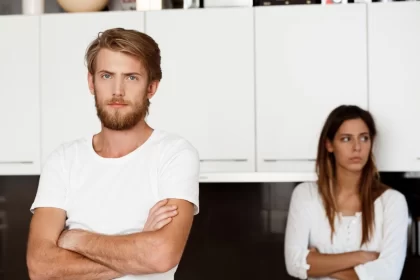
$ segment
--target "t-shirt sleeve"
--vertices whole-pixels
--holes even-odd
[[[64,156],[63,147],[59,147],[54,151],[51,154],[47,159],[42,169],[37,191],[35,198],[30,210],[33,214],[36,208],[43,207],[50,207],[59,208],[65,210],[67,188],[68,184],[68,178],[66,170],[64,164]]]
[[[194,215],[199,214],[199,176],[200,164],[198,152],[190,143],[185,140],[179,140],[168,148],[164,150],[161,156],[161,160],[158,179],[158,189],[159,199],[173,198],[174,199],[182,199],[191,202],[194,206]]]

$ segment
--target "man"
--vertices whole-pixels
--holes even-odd
[[[186,244],[194,216],[199,211],[198,190],[199,162],[197,151],[184,139],[169,133],[151,128],[145,121],[150,101],[157,89],[162,76],[160,65],[160,50],[154,40],[145,34],[132,30],[118,28],[105,31],[89,46],[86,55],[89,88],[94,97],[98,116],[102,124],[102,130],[97,134],[63,144],[52,153],[43,167],[37,194],[31,209],[33,216],[30,227],[27,256],[27,264],[31,279],[76,279],[80,280],[111,279],[172,279]]]

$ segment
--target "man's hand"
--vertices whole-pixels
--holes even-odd
[[[93,261],[81,255],[62,248],[76,246],[80,239],[79,235],[85,234],[79,230],[62,232],[65,225],[66,213],[63,209],[47,207],[42,207],[35,210],[30,226],[27,254],[27,263],[30,279],[51,279],[72,280],[76,279],[81,280],[95,280],[114,279],[119,278],[127,274],[117,272],[106,266]]]
[[[176,205],[167,205],[169,199],[164,199],[155,204],[149,211],[149,215],[143,230],[144,232],[151,231],[155,231],[160,229],[171,222],[173,217],[178,214],[177,207]],[[57,246],[63,249],[69,250],[73,250],[78,242],[78,238],[82,236],[85,231],[78,229],[73,229],[71,230],[64,230],[61,234],[57,242]]]
[[[178,209],[176,216],[171,222],[160,228],[159,222],[164,216],[158,209],[162,208],[167,209],[165,202],[161,202],[161,206],[157,206],[150,212],[148,226],[149,231],[138,232],[124,235],[107,235],[76,229],[63,231],[58,241],[58,245],[63,247],[68,250],[82,255],[87,258],[104,266],[106,266],[122,275],[140,275],[166,272],[178,265],[188,238],[192,223],[194,214],[194,206],[191,202],[181,199],[171,199],[166,203],[170,205],[176,204]],[[160,230],[151,230],[156,228]]]
[[[177,207],[176,205],[167,205],[169,199],[164,199],[155,204],[150,210],[148,218],[146,222],[143,230],[144,232],[151,231],[155,231],[161,229],[172,221],[172,218],[178,214]]]

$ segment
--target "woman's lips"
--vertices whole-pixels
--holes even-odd
[[[357,163],[362,161],[362,158],[360,157],[351,157],[350,160],[352,162]]]

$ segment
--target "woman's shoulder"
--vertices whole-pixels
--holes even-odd
[[[303,182],[298,184],[295,188],[293,192],[293,196],[295,199],[304,200],[314,201],[315,199],[319,198],[318,186],[316,182]]]
[[[388,186],[387,188],[378,198],[376,203],[380,203],[381,207],[383,210],[385,215],[389,215],[395,217],[404,217],[409,215],[408,204],[405,196],[399,191]]]
[[[406,206],[407,204],[407,202],[405,196],[399,191],[393,188],[389,187],[388,187],[379,197],[384,205],[386,206],[395,205],[399,205]]]

